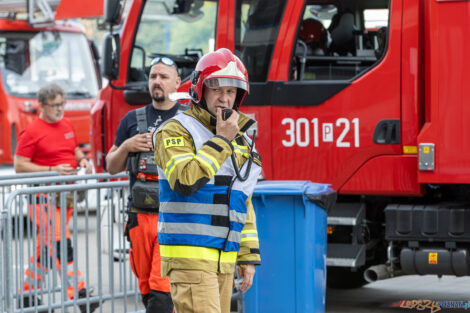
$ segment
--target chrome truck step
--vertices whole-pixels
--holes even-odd
[[[366,248],[364,244],[360,245],[330,243],[327,247],[327,259],[326,264],[327,266],[346,267],[358,267],[365,264]]]
[[[365,264],[366,252],[366,247],[361,237],[361,232],[362,225],[365,215],[365,204],[361,203],[336,203],[334,207],[328,213],[327,221],[329,229],[329,233],[327,249],[327,266],[344,267],[359,267]]]
[[[364,215],[365,211],[364,204],[360,203],[336,203],[335,205],[328,214],[327,221],[327,225],[342,225],[353,226],[360,225]]]

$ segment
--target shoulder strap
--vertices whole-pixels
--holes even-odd
[[[141,134],[147,133],[148,126],[147,121],[146,107],[143,107],[136,110],[137,128],[137,129],[140,135]]]
[[[191,106],[184,104],[178,102],[179,106],[177,110],[177,113],[175,114],[178,114],[183,112],[191,108],[189,107]]]

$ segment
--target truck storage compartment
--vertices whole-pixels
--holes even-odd
[[[394,204],[388,205],[385,210],[386,228],[386,239],[390,241],[411,241],[440,242],[466,242],[470,241],[470,209],[469,205],[461,205],[454,203],[452,204],[416,205],[404,204],[406,205]]]

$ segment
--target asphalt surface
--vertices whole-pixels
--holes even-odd
[[[462,301],[465,305],[470,299],[470,277],[462,277],[444,276],[440,278],[428,275],[424,276],[411,276],[403,276],[376,282],[367,285],[361,288],[348,290],[337,290],[327,289],[326,313],[338,313],[347,312],[351,313],[370,312],[384,313],[392,312],[396,313],[401,312],[405,313],[410,312],[470,312],[470,302],[468,304],[468,309],[444,308],[431,310],[422,306],[416,305],[414,309],[408,308],[403,301],[421,300],[444,301],[446,306],[453,304],[448,301]]]

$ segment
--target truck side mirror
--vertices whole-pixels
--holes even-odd
[[[119,24],[121,7],[120,0],[104,0],[104,22],[112,25],[116,25]]]
[[[24,41],[18,40],[7,40],[6,43],[5,54],[0,56],[4,58],[5,68],[17,74],[22,75],[27,67],[27,55],[28,53],[26,49],[26,45]]]
[[[103,43],[103,53],[102,72],[103,76],[109,80],[116,80],[119,75],[119,70],[120,48],[120,39],[119,34],[115,33],[109,33],[105,35]]]

